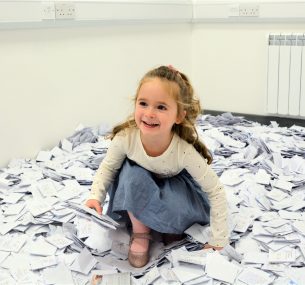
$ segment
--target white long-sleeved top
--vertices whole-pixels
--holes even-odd
[[[228,243],[227,206],[226,195],[223,187],[220,182],[218,177],[206,161],[196,150],[193,146],[175,134],[167,150],[159,156],[155,157],[148,156],[145,151],[141,141],[139,128],[131,128],[122,131],[115,136],[112,141],[105,157],[98,169],[94,178],[89,199],[94,199],[98,200],[102,203],[105,199],[107,189],[109,185],[114,179],[115,175],[120,168],[126,157],[135,162],[142,167],[154,173],[160,177],[168,177],[175,176],[185,168],[196,182],[200,185],[202,190],[207,193],[210,204],[210,217],[211,237],[209,241],[210,245],[222,247]]]

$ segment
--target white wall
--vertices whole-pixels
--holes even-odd
[[[0,30],[0,129],[1,133],[0,148],[0,166],[6,166],[10,159],[15,158],[35,157],[39,151],[49,149],[56,145],[61,139],[73,134],[75,128],[80,122],[87,126],[95,126],[101,123],[113,124],[123,120],[132,110],[131,96],[133,96],[139,80],[148,70],[162,64],[171,64],[183,70],[187,73],[191,73],[191,24],[143,24],[139,25],[126,23],[123,25],[115,24],[90,27],[77,27],[67,28]]]
[[[267,67],[267,37],[270,32],[280,33],[305,32],[305,24],[279,23],[216,23],[198,23],[194,25],[192,32],[192,76],[194,87],[199,92],[203,107],[205,109],[251,114],[266,115],[267,111],[266,103],[267,103],[266,95],[267,79],[266,73]]]
[[[79,123],[89,126],[95,126],[101,123],[113,124],[123,120],[133,110],[130,98],[134,93],[138,82],[146,71],[161,64],[171,64],[188,74],[205,109],[266,115],[266,68],[267,52],[266,37],[269,32],[305,32],[305,23],[285,23],[281,24],[271,23],[151,23],[129,24],[105,23],[90,27],[78,27],[30,29],[1,29],[0,34],[0,166],[6,166],[11,158],[34,158],[40,150],[50,149],[62,139],[72,134]]]

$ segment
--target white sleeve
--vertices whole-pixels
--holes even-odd
[[[123,162],[126,157],[126,150],[127,136],[120,133],[115,136],[111,142],[106,155],[99,167],[96,173],[91,187],[91,191],[88,199],[94,199],[98,200],[102,203],[104,202],[106,195],[107,188],[114,179],[117,172],[120,168]]]
[[[225,246],[228,242],[228,231],[227,216],[228,214],[226,197],[224,189],[218,177],[212,168],[207,163],[205,159],[197,152],[193,146],[189,145],[189,147],[185,154],[184,161],[184,167],[198,184],[200,185],[202,190],[207,193],[210,205],[210,226],[212,235],[209,241],[209,244],[214,246],[221,247]]]

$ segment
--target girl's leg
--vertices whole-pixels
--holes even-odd
[[[151,229],[142,223],[137,219],[136,219],[132,213],[128,211],[128,214],[131,220],[133,233],[144,233],[149,234]],[[130,249],[135,252],[145,252],[148,250],[149,244],[149,239],[135,238],[130,246]]]

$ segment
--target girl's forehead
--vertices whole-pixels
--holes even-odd
[[[152,77],[150,78],[145,78],[142,83],[141,87],[149,85],[152,86],[164,86],[166,85],[165,81],[160,79],[156,77]]]
[[[151,77],[153,78],[148,78],[144,79],[140,87],[139,92],[149,90],[159,90],[166,93],[170,95],[175,95],[173,94],[177,92],[177,89],[178,85],[174,82],[165,79],[161,79],[156,77]]]

